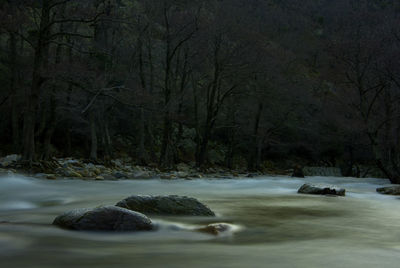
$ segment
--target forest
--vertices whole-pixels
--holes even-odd
[[[243,167],[251,171],[261,170],[267,165],[315,165],[341,168],[345,176],[357,176],[357,165],[375,165],[393,184],[400,182],[400,2],[386,0],[80,0],[0,0],[0,155],[20,154],[25,165],[58,157],[75,157],[103,163],[122,156],[130,156],[137,164],[168,169],[180,163],[190,163],[200,168],[216,165],[232,169]]]

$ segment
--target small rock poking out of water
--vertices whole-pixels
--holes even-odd
[[[336,186],[317,185],[306,184],[302,185],[298,191],[298,193],[306,194],[323,195],[328,195],[345,196],[345,189],[334,187]]]
[[[210,224],[204,227],[203,227],[196,229],[198,231],[204,233],[211,234],[217,236],[223,233],[224,233],[228,232],[232,230],[232,225],[224,223],[213,223],[215,224]]]
[[[215,213],[206,206],[194,198],[183,196],[170,195],[172,196],[132,196],[125,199],[117,203],[116,206],[143,213],[163,215],[170,215],[193,216],[215,216]]]
[[[53,224],[63,228],[73,230],[96,231],[139,231],[148,231],[153,229],[154,227],[150,219],[143,214],[114,206],[105,206],[92,209],[76,209],[65,213],[59,216],[54,220]]]
[[[400,195],[400,186],[391,186],[387,187],[378,188],[375,190],[379,193],[389,195]]]

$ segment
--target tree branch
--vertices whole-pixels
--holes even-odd
[[[99,95],[105,91],[109,91],[111,90],[125,88],[124,86],[116,86],[118,87],[106,88],[100,89],[91,100],[87,106],[82,110],[81,114],[83,114],[87,112],[94,103]]]
[[[76,37],[85,38],[89,39],[94,37],[90,35],[86,35],[77,33],[61,32],[57,32],[59,33],[55,33],[49,36],[49,41],[50,39],[49,43],[53,39],[59,36],[63,36]]]
[[[99,12],[101,13],[96,14],[93,18],[89,19],[78,18],[74,19],[66,19],[54,20],[49,23],[46,27],[47,28],[48,28],[55,24],[68,23],[75,23],[73,22],[80,23],[86,23],[84,24],[96,22],[98,18],[104,14],[104,12]]]

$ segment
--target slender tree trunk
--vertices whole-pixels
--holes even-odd
[[[375,158],[375,162],[377,166],[390,181],[394,184],[400,184],[400,176],[396,174],[385,165],[384,166],[384,162],[382,159],[382,153],[377,142],[376,141],[377,137],[375,137],[372,133],[368,133],[368,136],[370,140],[373,153],[374,153]]]
[[[44,160],[49,160],[51,156],[51,143],[52,137],[56,127],[56,104],[55,95],[55,89],[53,86],[53,88],[50,101],[50,114],[49,123],[47,128],[45,132],[44,145]]]
[[[71,134],[72,136],[71,124],[69,120],[68,120],[66,124],[66,156],[71,156],[72,152],[72,139]],[[70,107],[71,101],[72,89],[73,91],[72,83],[70,83],[68,84],[67,107]],[[72,57],[71,53],[70,55],[69,53],[69,57]]]
[[[147,161],[147,159],[145,147],[145,142],[146,138],[145,133],[146,128],[145,117],[145,112],[143,107],[141,107],[139,111],[139,136],[138,157],[141,165],[146,165]],[[143,53],[143,45],[141,37],[139,37],[137,46],[139,51],[139,73],[141,84],[142,89],[142,93],[145,94],[147,88],[146,85],[146,80],[144,68]]]
[[[89,115],[90,125],[91,140],[90,159],[96,161],[97,161],[98,142],[97,137],[96,125],[95,118],[95,114],[93,110],[91,110]]]
[[[50,12],[51,6],[49,0],[44,0],[42,3],[42,7],[40,24],[39,33],[35,49],[33,66],[32,81],[31,86],[27,92],[26,101],[27,102],[24,116],[23,137],[22,143],[23,147],[22,159],[30,164],[31,164],[35,157],[35,127],[37,110],[41,88],[45,80],[42,73],[43,73],[46,63],[45,55],[48,48],[48,43]]]
[[[179,90],[180,95],[179,98],[178,112],[178,116],[181,116],[183,113],[183,106],[185,90],[187,85],[188,75],[188,53],[189,52],[185,51],[184,56],[184,61],[182,70],[180,83]],[[183,136],[183,125],[181,120],[180,119],[178,126],[178,132],[176,140],[176,144],[178,144],[179,145],[181,140]]]
[[[208,123],[206,123],[205,129],[201,139],[199,150],[197,162],[197,166],[199,167],[203,167],[206,162],[207,158],[207,153],[209,140],[211,132],[211,125]]]
[[[170,154],[169,156],[170,149],[171,133],[172,125],[171,121],[169,117],[169,112],[166,112],[164,116],[163,131],[162,140],[162,144],[160,158],[160,166],[169,167],[170,163]]]
[[[45,133],[44,146],[44,158],[45,160],[49,160],[51,156],[51,143],[53,134],[55,130],[57,124],[56,120],[57,116],[56,114],[57,110],[56,111],[57,106],[56,95],[56,89],[57,85],[53,83],[52,88],[50,94],[50,100],[49,119]],[[62,45],[57,45],[55,56],[55,65],[58,66],[61,62],[62,54],[63,50],[62,49]],[[63,18],[65,11],[66,5],[64,4],[61,10],[61,15]],[[60,24],[60,32],[64,32],[64,24]]]
[[[162,139],[162,143],[159,162],[160,165],[169,167],[171,165],[173,152],[172,151],[172,138],[173,126],[170,114],[171,112],[171,105],[170,101],[173,93],[172,91],[173,89],[171,81],[172,65],[174,59],[181,46],[186,42],[190,40],[196,30],[194,30],[184,38],[179,41],[174,42],[173,34],[171,34],[170,23],[168,16],[168,12],[170,7],[168,3],[170,1],[164,1],[164,21],[166,30],[165,37],[166,35],[165,66],[164,91],[164,110],[165,108]]]
[[[206,107],[206,119],[204,127],[203,135],[201,136],[199,149],[198,156],[196,163],[198,167],[202,167],[205,163],[207,158],[207,153],[208,145],[212,129],[213,129],[220,106],[223,100],[219,98],[221,94],[220,90],[221,84],[221,68],[219,56],[221,47],[221,41],[220,37],[216,37],[214,41],[214,56],[213,54],[214,68],[213,77],[211,83],[207,88]]]
[[[258,137],[257,142],[256,151],[256,155],[255,168],[256,170],[260,170],[262,158],[263,141],[262,140],[260,137]]]
[[[109,121],[110,120],[106,119],[104,121],[104,136],[105,148],[105,152],[107,159],[112,159],[113,154],[112,151],[112,142],[110,132]]]
[[[393,147],[393,143],[391,139],[392,131],[392,123],[391,118],[393,118],[392,101],[391,95],[389,91],[390,90],[385,90],[384,96],[385,108],[385,119],[386,123],[384,127],[384,131],[383,150],[383,157],[384,165],[388,166],[392,164],[393,160],[391,153],[392,152],[391,148]]]
[[[167,28],[167,34],[165,58],[166,62],[164,84],[164,107],[165,111],[164,112],[162,142],[159,162],[160,166],[168,167],[170,164],[169,154],[171,138],[172,125],[170,117],[170,108],[171,92],[170,85],[171,63],[172,60],[171,55],[171,41],[169,35],[170,35],[168,26],[170,22],[166,21]],[[167,14],[165,13],[166,20],[167,20]],[[163,12],[167,12],[166,10]]]
[[[9,33],[10,37],[9,43],[10,47],[10,60],[9,58],[10,65],[11,79],[10,83],[11,99],[12,110],[11,115],[12,128],[12,132],[13,148],[14,152],[19,152],[19,142],[20,137],[19,128],[19,118],[18,99],[18,95],[16,83],[17,81],[17,44],[16,35],[13,31]]]
[[[225,164],[227,168],[232,169],[233,167],[233,162],[235,150],[236,132],[236,114],[237,106],[235,106],[235,101],[236,100],[232,99],[229,103],[227,115],[225,121],[232,125],[232,126],[229,127],[228,134],[227,133],[228,137],[227,139],[228,141],[227,145],[228,149],[225,155]]]
[[[233,161],[235,153],[235,140],[236,130],[234,129],[232,129],[229,136],[228,150],[225,157],[225,161],[227,168],[232,169],[233,167]]]
[[[152,161],[157,162],[157,157],[155,153],[155,142],[153,122],[154,122],[154,117],[153,113],[150,113],[146,115],[146,121],[145,125],[146,129],[147,145],[149,149],[150,147],[148,158],[149,156]],[[154,82],[155,78],[154,75],[153,52],[151,41],[151,38],[148,38],[147,45],[147,57],[149,69],[149,71],[148,92],[151,97],[154,92]],[[151,102],[150,108],[153,109],[154,107],[153,103]]]
[[[263,103],[259,102],[255,118],[253,131],[252,136],[250,153],[248,161],[248,170],[253,171],[257,170],[259,168],[259,164],[260,152],[260,145],[259,128],[260,120],[263,109]]]
[[[199,158],[200,150],[200,146],[201,140],[199,116],[198,107],[199,106],[198,99],[198,92],[196,82],[194,81],[193,74],[191,77],[191,81],[193,92],[193,110],[194,114],[195,130],[195,145],[196,143],[195,155],[196,163]]]
[[[146,140],[145,133],[146,128],[145,125],[145,116],[144,109],[142,108],[140,108],[139,131],[139,146],[138,151],[140,164],[145,165],[146,165],[147,161],[147,159],[145,147],[145,138]]]

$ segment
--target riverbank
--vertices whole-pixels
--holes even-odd
[[[284,170],[272,168],[263,172],[249,172],[244,169],[234,170],[216,166],[200,169],[191,164],[181,163],[170,169],[162,170],[154,166],[143,166],[135,165],[130,158],[112,160],[107,163],[94,163],[91,161],[83,159],[76,159],[71,157],[65,158],[54,158],[49,161],[42,161],[34,163],[31,167],[27,168],[20,163],[20,158],[17,154],[4,157],[0,161],[0,174],[15,173],[53,180],[63,178],[90,180],[114,180],[129,179],[138,180],[159,178],[168,180],[177,179],[185,179],[187,180],[205,178],[212,178],[231,179],[237,177],[249,177],[283,175],[289,176],[293,173],[291,169]]]
[[[149,165],[145,166],[137,165],[133,159],[129,157],[114,159],[107,162],[96,162],[86,159],[79,159],[71,157],[63,158],[53,158],[48,161],[43,161],[35,162],[30,166],[23,165],[20,160],[21,156],[13,154],[0,158],[0,174],[11,174],[15,173],[24,175],[52,180],[64,178],[88,180],[113,180],[130,179],[134,180],[153,179],[164,179],[168,180],[179,179],[184,179],[188,180],[206,178],[210,178],[231,179],[240,177],[245,178],[264,176],[291,176],[294,170],[293,166],[300,167],[303,175],[308,176],[339,177],[343,176],[341,167],[308,166],[304,165],[295,165],[296,162],[288,160],[286,164],[270,162],[257,172],[250,172],[244,167],[240,167],[236,169],[229,169],[225,167],[215,165],[202,168],[197,168],[194,163],[180,163],[169,169],[161,169],[155,165]],[[375,167],[371,165],[359,165],[354,168],[353,177],[368,178],[384,178],[384,175]]]

